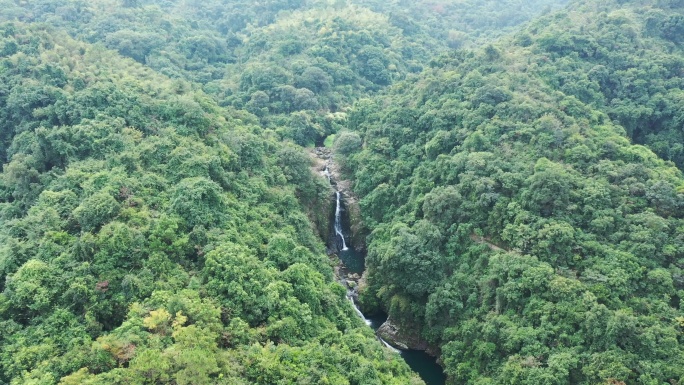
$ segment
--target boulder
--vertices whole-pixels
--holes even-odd
[[[403,329],[392,321],[390,317],[386,322],[382,324],[377,331],[377,335],[395,348],[402,350],[418,350],[425,351],[429,349],[429,344],[412,330],[407,328]]]

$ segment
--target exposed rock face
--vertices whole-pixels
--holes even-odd
[[[366,248],[365,239],[368,233],[361,216],[361,212],[358,200],[352,191],[351,182],[343,179],[339,169],[333,160],[333,155],[331,149],[322,147],[317,147],[310,152],[314,162],[313,172],[323,176],[326,169],[329,171],[330,182],[333,188],[341,193],[342,201],[349,217],[351,235],[350,233],[349,246],[362,253]],[[322,238],[329,244],[329,240],[330,233]],[[332,203],[332,195],[330,200]]]
[[[394,323],[390,317],[378,330],[377,333],[380,337],[391,345],[398,349],[405,350],[411,349],[412,350],[416,350],[429,351],[429,346],[427,342],[423,340],[413,332],[409,330],[404,330]]]
[[[308,214],[315,226],[319,236],[327,245],[329,242],[329,233],[330,219],[329,214],[334,208],[334,204],[332,195],[323,202],[317,202],[311,207],[307,207]],[[331,155],[329,151],[321,151],[320,147],[308,152],[312,160],[312,165],[311,170],[314,174],[323,176],[328,162],[330,162]],[[333,194],[332,187],[329,193]]]
[[[368,233],[362,219],[358,199],[349,191],[343,193],[344,198],[350,220],[351,239],[351,243],[355,250],[360,252],[365,251],[366,247],[365,239]]]
[[[366,246],[365,241],[368,231],[362,220],[360,206],[358,200],[352,191],[350,181],[342,179],[342,174],[334,162],[332,152],[329,148],[318,147],[309,151],[314,163],[312,171],[329,179],[331,186],[330,204],[327,208],[329,213],[333,212],[335,196],[335,191],[339,191],[341,195],[341,200],[348,215],[351,234],[347,244],[358,252],[366,252]],[[394,347],[401,350],[422,350],[435,357],[439,357],[439,348],[431,346],[418,335],[415,330],[408,328],[402,329],[389,318],[375,333],[385,341]],[[355,303],[364,308],[364,301],[359,301],[359,295],[366,290],[368,285],[366,281],[368,270],[361,275],[349,272],[338,259],[334,271],[339,283],[346,287],[349,298]],[[334,230],[329,227],[333,225],[334,219],[328,221],[329,229],[322,237],[328,245],[335,235]],[[381,305],[377,303],[369,307],[365,304],[364,314],[382,312]],[[330,250],[333,256],[338,251]]]
[[[366,275],[367,269],[356,282],[355,293],[355,295],[354,299],[358,304],[359,300],[359,295],[362,291],[367,289],[367,273]],[[362,310],[364,310],[363,307]]]

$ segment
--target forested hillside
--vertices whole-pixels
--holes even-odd
[[[343,125],[344,117],[339,114],[354,101],[422,69],[435,55],[452,46],[501,34],[505,26],[511,27],[530,19],[546,8],[560,5],[566,0],[537,0],[533,2],[480,0],[476,1],[409,2],[337,1],[322,0],[220,1],[178,1],[110,0],[82,1],[42,0],[19,3],[3,0],[0,5],[4,9],[0,17],[28,22],[45,22],[68,31],[74,38],[91,43],[100,43],[165,75],[198,83],[223,106],[231,105],[251,112],[260,117],[261,125],[276,130],[281,137],[302,145],[312,144],[337,131]]]
[[[495,37],[502,36],[512,31],[518,26],[528,21],[541,13],[547,13],[568,3],[568,0],[558,0],[554,1],[544,0],[502,0],[490,1],[474,0],[444,1],[422,0],[409,1],[405,0],[384,1],[378,0],[358,0],[358,3],[363,4],[376,11],[388,15],[391,23],[402,30],[406,34],[418,39],[422,35],[429,36],[441,45],[446,45],[451,48],[472,47],[486,42]],[[422,44],[428,44],[429,40],[425,39]],[[434,51],[431,56],[436,56]]]
[[[332,209],[329,181],[312,173],[307,147],[333,140],[336,164],[351,182],[370,234],[361,301],[366,312],[386,312],[400,329],[412,331],[437,351],[450,384],[684,384],[684,107],[684,2],[672,0],[461,0],[421,1],[331,0],[203,1],[157,0],[0,0],[0,384],[423,384],[398,355],[385,348],[354,311],[323,243]]]
[[[271,1],[267,2],[47,1],[2,1],[0,33],[0,224],[0,384],[214,383],[237,384],[393,384],[422,383],[395,354],[383,348],[350,307],[344,288],[334,280],[332,267],[317,233],[327,224],[328,185],[311,174],[308,156],[297,146],[311,144],[340,129],[346,121],[343,112],[352,102],[421,70],[433,54],[447,46],[426,33],[407,35],[384,14],[350,2]]]
[[[367,223],[372,229],[367,262],[369,285],[362,297],[367,309],[382,308],[402,327],[419,329],[421,336],[441,349],[445,368],[453,384],[593,384],[602,383],[655,384],[684,382],[684,181],[681,170],[649,149],[630,141],[647,144],[666,158],[681,162],[681,41],[677,31],[684,7],[678,2],[612,2],[582,1],[530,24],[524,31],[478,50],[454,52],[439,59],[418,78],[398,84],[384,97],[358,102],[349,118],[350,132],[337,136],[338,155],[353,179]]]
[[[529,62],[527,70],[533,72],[554,89],[575,97],[582,102],[602,111],[625,129],[627,136],[635,143],[647,145],[663,159],[674,161],[680,168],[684,166],[684,116],[683,97],[684,49],[684,11],[680,2],[658,2],[657,6],[647,3],[617,9],[611,4],[576,3],[569,12],[561,12],[534,22],[516,36],[514,43]]]
[[[0,275],[0,383],[22,384],[207,383],[244,384],[307,383],[315,384],[422,383],[395,354],[383,348],[349,306],[343,287],[336,283],[324,250],[302,208],[299,200],[315,204],[328,199],[327,187],[309,172],[309,159],[300,149],[278,140],[275,133],[259,126],[257,118],[248,113],[222,108],[187,82],[165,78],[130,60],[119,58],[113,52],[76,42],[54,30],[14,23],[0,27],[5,53],[0,62],[2,154],[7,159],[0,182]]]

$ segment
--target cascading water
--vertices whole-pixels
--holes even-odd
[[[403,353],[400,350],[395,348],[383,339],[379,337],[377,338],[382,342],[385,347],[389,349],[395,353],[399,354]]]
[[[324,168],[323,174],[327,179],[330,184],[331,182],[331,174],[327,165],[326,164],[325,170]]]
[[[351,292],[348,292],[347,297],[350,301],[351,302],[354,309],[359,317],[364,320],[364,321],[368,326],[372,326],[373,324],[371,320],[367,319],[358,307],[355,302],[352,296]]]
[[[342,246],[342,251],[347,251],[348,249],[344,235],[342,231],[342,222],[341,195],[338,190],[336,193],[336,205],[335,220],[334,227],[336,235],[341,238]]]
[[[335,188],[335,197],[336,201],[334,221],[334,235],[331,231],[330,247],[333,252],[337,252],[342,264],[344,273],[340,276],[344,278],[346,274],[359,276],[365,271],[365,254],[347,246],[344,234],[344,228],[348,229],[350,225],[349,220],[346,215],[346,209],[341,192]],[[401,355],[408,365],[420,375],[428,385],[443,385],[445,381],[445,376],[434,358],[421,351],[400,351],[378,336],[377,337],[383,345],[394,352]],[[349,289],[347,295],[355,311],[364,322],[375,331],[386,321],[387,315],[381,315],[366,317],[355,303],[355,294],[353,289]],[[333,180],[333,176],[329,169],[328,164],[322,173],[333,187],[337,186]],[[338,249],[341,243],[342,249]]]

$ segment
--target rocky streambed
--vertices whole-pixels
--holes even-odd
[[[349,298],[362,319],[374,329],[380,340],[403,357],[412,369],[418,373],[428,385],[441,385],[445,383],[446,378],[435,357],[439,355],[438,349],[431,346],[412,330],[405,330],[384,314],[380,313],[367,316],[360,310],[358,304],[359,294],[366,284],[365,260],[366,252],[365,240],[368,233],[363,223],[358,200],[351,190],[351,183],[343,179],[339,170],[333,161],[333,155],[331,149],[319,147],[310,152],[314,161],[314,171],[327,178],[331,186],[331,206],[336,210],[331,210],[329,229],[326,240],[330,254],[338,257],[339,263],[335,270],[337,278],[347,289]]]

